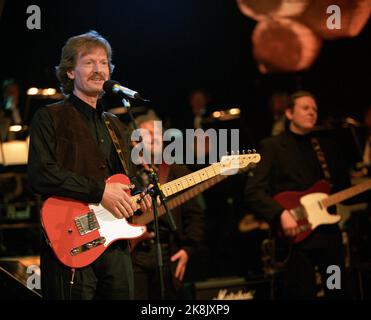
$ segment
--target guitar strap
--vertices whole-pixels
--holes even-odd
[[[313,148],[316,153],[317,158],[320,164],[325,179],[330,182],[331,178],[330,172],[328,166],[325,155],[324,154],[322,150],[319,142],[317,138],[315,137],[311,137],[311,141]]]
[[[112,126],[111,121],[108,116],[106,112],[102,112],[102,117],[105,123],[107,128],[110,135],[120,161],[124,170],[127,175],[129,174],[128,165],[128,164],[124,156],[124,154],[119,141],[115,132]]]

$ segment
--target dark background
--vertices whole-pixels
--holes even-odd
[[[20,84],[22,97],[20,108],[24,110],[25,92],[30,86],[59,88],[53,69],[59,62],[61,48],[69,37],[94,29],[103,35],[112,44],[115,69],[112,78],[137,91],[152,101],[148,106],[154,108],[161,117],[171,121],[173,126],[179,126],[187,112],[187,96],[193,88],[204,88],[211,93],[213,109],[222,109],[237,106],[242,109],[242,121],[237,124],[240,128],[242,146],[256,147],[258,141],[269,132],[268,98],[274,91],[286,91],[290,93],[298,89],[310,90],[318,97],[321,117],[341,117],[349,115],[361,121],[363,109],[370,105],[371,79],[370,60],[371,54],[370,45],[371,25],[370,21],[356,38],[324,41],[321,53],[309,71],[294,73],[278,73],[263,75],[259,73],[252,55],[251,35],[256,22],[241,14],[234,0],[172,0],[150,1],[146,0],[124,1],[73,1],[69,0],[47,1],[6,0],[0,21],[1,56],[0,63],[0,81],[12,77]],[[238,235],[236,224],[242,211],[235,193],[243,190],[243,181],[238,177],[204,194],[209,198],[226,200],[221,204],[217,202],[215,211],[208,214],[207,227],[209,253],[200,258],[200,276],[217,276],[247,273],[246,266],[253,268],[259,258],[259,242],[263,234]],[[26,9],[31,3],[41,7],[41,30],[28,30],[26,24],[27,16]]]
[[[349,115],[360,117],[362,111],[370,102],[371,71],[370,66],[370,21],[356,38],[325,41],[319,56],[310,70],[304,72],[262,75],[258,71],[251,52],[251,34],[256,22],[240,13],[235,1],[229,0],[177,0],[147,1],[143,0],[129,1],[33,1],[6,1],[0,23],[1,29],[1,43],[0,80],[13,76],[25,91],[30,86],[59,88],[54,73],[54,66],[58,65],[61,49],[68,37],[94,29],[109,40],[113,48],[113,62],[117,66],[112,77],[128,87],[139,91],[151,100],[151,106],[163,117],[172,118],[174,125],[187,108],[187,97],[191,89],[201,87],[211,91],[214,108],[242,107],[247,126],[251,126],[253,136],[258,140],[266,133],[265,122],[268,98],[275,91],[279,90],[291,92],[297,89],[305,89],[313,91],[319,99],[319,105],[323,115]],[[26,24],[27,16],[26,9],[31,3],[41,7],[41,30],[28,30]]]

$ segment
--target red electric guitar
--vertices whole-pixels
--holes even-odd
[[[371,179],[362,183],[333,194],[329,196],[330,186],[328,182],[324,180],[321,180],[314,185],[308,190],[300,192],[282,192],[273,197],[276,201],[282,205],[285,209],[289,210],[297,221],[301,232],[290,240],[294,243],[299,243],[310,235],[314,229],[323,224],[335,224],[341,220],[341,216],[336,214],[329,214],[327,208],[350,198],[368,190],[371,189]]]
[[[113,242],[120,239],[132,239],[140,237],[146,230],[145,225],[135,225],[130,223],[125,219],[118,219],[107,210],[100,204],[89,204],[70,199],[58,197],[52,197],[46,200],[41,211],[41,222],[45,233],[50,245],[58,259],[67,266],[75,268],[85,267],[97,259],[107,248]],[[218,175],[229,175],[237,173],[238,169],[248,166],[250,164],[260,162],[260,154],[244,154],[242,155],[223,156],[220,163],[215,163],[205,168],[162,185],[161,189],[166,197],[170,196]],[[117,182],[127,184],[131,183],[126,175],[118,174],[111,177],[107,180],[108,183]],[[140,194],[131,198],[134,203],[139,207]]]

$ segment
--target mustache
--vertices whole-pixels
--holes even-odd
[[[89,80],[106,80],[105,75],[102,73],[96,72],[92,74],[89,78]]]

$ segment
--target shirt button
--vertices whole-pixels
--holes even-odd
[[[103,138],[99,140],[101,141],[99,142],[104,143],[104,139]]]

